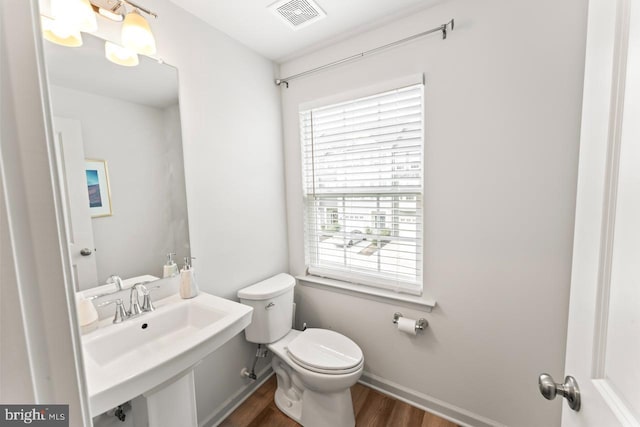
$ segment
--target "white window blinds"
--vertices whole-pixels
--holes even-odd
[[[300,112],[300,129],[303,148],[303,170],[305,209],[305,245],[307,266],[310,274],[419,295],[422,291],[422,199],[423,175],[423,85],[419,84],[370,96]]]

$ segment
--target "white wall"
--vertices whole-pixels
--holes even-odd
[[[239,287],[250,284],[287,268],[286,222],[284,204],[284,180],[279,91],[273,83],[274,70],[271,62],[249,50],[166,0],[156,0],[150,5],[161,17],[153,23],[158,45],[158,56],[179,69],[181,111],[190,230],[193,255],[200,258],[195,263],[202,286],[212,293],[234,298]]]
[[[51,85],[52,108],[54,116],[79,120],[81,124],[85,158],[105,159],[108,165],[113,215],[91,219],[96,250],[95,255],[99,282],[103,283],[110,275],[115,274],[125,278],[151,274],[161,278],[166,253],[176,252],[178,262],[189,253],[187,210],[184,182],[184,167],[178,106],[162,109],[80,91],[59,86]]]
[[[5,198],[3,173],[0,177],[0,221],[0,395],[0,401],[9,403],[34,402],[34,393],[33,386],[30,380],[31,371],[28,355],[24,324],[21,318],[21,309],[17,279],[14,266],[7,209]],[[5,38],[0,20],[0,94],[0,107],[2,123],[0,127],[0,142],[17,139],[13,113],[13,101],[9,94],[11,90],[11,79],[9,75],[8,56]],[[3,8],[0,4],[0,13]]]
[[[201,289],[219,296],[235,298],[238,289],[288,269],[282,140],[279,90],[273,84],[274,71],[272,63],[165,0],[156,0],[150,5],[161,17],[153,24],[160,56],[179,69],[181,114],[191,249]],[[242,367],[249,366],[255,353],[255,347],[247,343],[242,333],[199,365],[196,371],[198,417],[201,422],[248,382],[238,375]]]
[[[158,57],[178,68],[191,253],[197,258],[194,264],[201,290],[220,296],[235,299],[238,289],[288,269],[284,176],[279,89],[272,83],[275,73],[273,63],[250,50],[166,0],[154,0],[144,4],[158,14],[160,18],[151,21],[158,48]],[[256,347],[248,344],[241,333],[196,368],[196,391],[199,421],[204,423],[215,410],[249,383],[239,376],[240,369],[252,363]]]
[[[17,403],[34,402],[34,395],[33,386],[30,380],[31,370],[29,366],[29,361],[24,326],[21,317],[21,309],[16,275],[12,262],[12,251],[9,233],[9,225],[7,219],[4,192],[2,186],[0,186],[0,321],[0,401],[6,404]],[[1,139],[9,135],[3,132]]]
[[[587,2],[583,0],[552,1],[452,0],[282,65],[281,76],[294,74],[429,29],[456,18],[456,29],[445,42],[437,34],[291,83],[290,89],[282,89],[291,272],[304,273],[303,225],[297,109],[300,103],[417,73],[426,74],[425,187],[425,228],[424,281],[425,295],[436,298],[438,306],[430,315],[399,305],[367,300],[306,286],[297,286],[298,321],[344,332],[364,349],[366,375],[389,385],[399,385],[426,399],[435,399],[478,420],[517,427],[559,425],[562,401],[544,401],[537,390],[537,376],[544,371],[562,378],[566,333],[585,44]],[[395,310],[415,318],[425,316],[431,324],[425,334],[413,339],[397,332],[390,321]]]

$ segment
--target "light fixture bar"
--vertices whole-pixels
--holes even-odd
[[[157,14],[135,3],[128,0],[120,0],[120,4],[125,4],[137,9],[155,18],[159,17],[158,16]]]
[[[92,6],[95,13],[98,13],[110,19],[115,20],[111,17],[107,16],[100,12],[100,10],[107,11],[116,15],[120,15],[124,18],[124,14],[116,12],[122,7],[128,5],[155,18],[158,18],[158,15],[154,12],[135,3],[127,0],[118,0],[112,8],[108,9],[103,8],[94,4],[92,0],[90,0]],[[122,21],[122,19],[119,20]]]
[[[94,13],[98,14],[106,18],[116,22],[122,22],[125,17],[121,14],[116,11],[121,7],[120,3],[116,4],[113,8],[108,9],[100,7],[91,2],[92,10],[93,8]]]
[[[97,8],[97,10],[93,10],[100,15],[109,19],[116,22],[121,22],[124,20],[124,16],[121,14],[116,13],[110,10],[101,8]]]

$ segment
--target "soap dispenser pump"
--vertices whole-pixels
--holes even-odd
[[[181,277],[180,284],[180,294],[181,298],[185,299],[189,299],[197,296],[198,292],[198,288],[194,272],[192,265],[192,261],[196,257],[185,257],[184,260],[185,264],[180,273]]]
[[[174,276],[178,274],[178,266],[173,259],[173,256],[177,254],[174,253],[168,253],[167,256],[167,261],[163,268],[163,278],[173,277]]]

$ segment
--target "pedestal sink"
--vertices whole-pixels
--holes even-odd
[[[170,425],[172,419],[179,419],[182,426],[195,425],[195,392],[193,388],[193,368],[200,361],[242,331],[251,322],[252,308],[235,302],[201,292],[197,297],[185,300],[176,295],[155,302],[156,310],[118,324],[110,324],[110,320],[105,320],[96,331],[83,336],[82,343],[91,414],[95,416],[136,397],[142,395],[146,396],[150,427]],[[174,403],[169,406],[164,404],[168,399]]]

